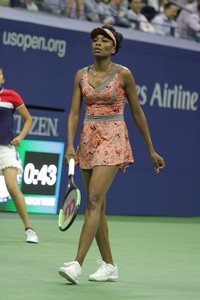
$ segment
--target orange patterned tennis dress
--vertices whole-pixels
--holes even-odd
[[[104,83],[96,88],[92,87],[89,83],[88,76],[89,67],[83,68],[83,75],[80,84],[83,98],[86,108],[86,113],[81,131],[80,138],[76,154],[76,163],[83,169],[93,169],[94,166],[104,165],[105,166],[112,166],[119,165],[121,170],[125,170],[126,166],[134,162],[126,124],[124,120],[124,107],[126,100],[125,91],[119,80],[119,73],[122,66],[116,64],[116,66],[112,73]]]

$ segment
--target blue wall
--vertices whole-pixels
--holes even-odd
[[[154,174],[153,166],[145,146],[133,122],[127,105],[125,111],[125,116],[135,159],[135,164],[127,169],[125,175],[119,172],[108,194],[107,209],[108,214],[147,215],[187,216],[200,216],[200,144],[199,140],[200,124],[199,106],[200,88],[199,80],[200,58],[200,51],[190,49],[190,42],[182,49],[174,44],[175,39],[168,39],[168,45],[164,45],[161,37],[155,42],[145,42],[145,34],[143,40],[130,37],[130,32],[123,29],[124,39],[123,47],[113,60],[130,68],[135,76],[140,102],[147,117],[154,145],[158,153],[164,156],[166,163],[166,169],[160,174]],[[35,127],[27,138],[35,139],[65,141],[66,120],[69,111],[73,86],[73,78],[76,70],[93,63],[90,48],[89,32],[95,25],[87,21],[87,29],[80,31],[70,28],[50,26],[0,18],[0,43],[1,65],[5,71],[7,88],[14,89],[20,93],[30,109],[32,115],[38,120],[42,117],[56,119],[58,123],[57,133],[47,132],[44,126],[39,129],[39,121],[35,123]],[[62,198],[66,184],[66,166],[63,164],[63,175],[60,190],[60,198]],[[82,213],[85,205],[85,195],[79,170],[77,170],[77,182],[83,192],[83,200],[81,209]]]

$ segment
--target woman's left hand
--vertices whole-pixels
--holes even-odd
[[[16,147],[19,147],[21,143],[22,140],[21,140],[20,136],[16,136],[11,142],[11,146],[12,145]]]
[[[158,173],[165,167],[165,163],[163,158],[155,152],[152,154],[151,153],[151,157],[154,163],[154,169],[156,173]]]

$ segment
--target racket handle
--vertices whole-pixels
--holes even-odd
[[[73,159],[72,156],[69,160],[69,161],[68,176],[73,175],[74,175],[75,163],[74,157]]]

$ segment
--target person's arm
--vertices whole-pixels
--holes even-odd
[[[156,32],[155,29],[152,24],[150,24],[146,17],[144,15],[140,14],[140,30],[144,32],[154,33]]]
[[[16,147],[20,146],[21,141],[23,140],[28,133],[31,127],[32,123],[32,118],[28,110],[25,105],[22,105],[21,107],[17,109],[17,111],[24,121],[23,127],[19,135],[14,138],[13,139],[11,142],[12,145]]]
[[[154,147],[151,138],[147,121],[144,113],[140,105],[139,100],[137,94],[134,77],[133,76],[130,70],[126,68],[123,68],[120,72],[119,76],[121,82],[125,87],[126,94],[131,111],[133,118],[138,129],[145,142],[150,155],[154,163],[155,170],[158,174],[162,168],[163,169],[165,165],[163,158],[156,153],[154,149]]]
[[[72,16],[71,15],[72,8],[75,2],[74,0],[69,0],[67,5],[66,8],[66,16],[68,17]]]
[[[85,0],[84,4],[85,12],[86,19],[93,22],[97,22],[101,21],[99,20],[99,16],[97,6],[94,6],[93,2],[92,2],[89,0]]]
[[[198,15],[193,14],[189,16],[187,20],[187,24],[190,29],[192,29],[196,34],[196,32],[200,32],[200,26],[199,19]]]
[[[158,34],[162,35],[166,35],[166,29],[168,32],[168,26],[165,24],[164,23],[162,18],[161,15],[158,15],[152,19],[150,23],[151,23],[155,30],[155,33]]]
[[[79,122],[81,106],[82,102],[82,97],[80,85],[80,81],[82,77],[83,70],[81,69],[76,73],[74,81],[74,88],[70,112],[68,117],[67,128],[67,139],[65,157],[66,162],[67,164],[70,157],[75,157],[74,140],[77,130]]]
[[[100,1],[99,5],[101,13],[100,15],[100,19],[101,23],[105,24],[106,25],[111,25],[115,23],[115,20],[111,13],[111,11],[109,9],[108,4],[106,4],[102,2],[102,4]]]

